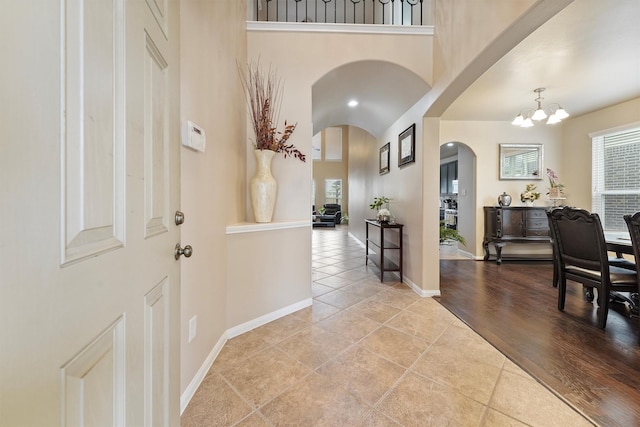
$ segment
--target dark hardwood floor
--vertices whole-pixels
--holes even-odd
[[[501,265],[491,262],[464,260],[440,260],[440,277],[441,295],[437,300],[523,369],[598,425],[605,426],[640,426],[640,347],[638,343],[639,320],[628,316],[628,307],[617,303],[611,305],[606,330],[597,328],[597,306],[585,300],[582,295],[582,284],[567,282],[567,298],[564,312],[557,311],[557,289],[552,287],[552,264],[547,262],[505,262]]]

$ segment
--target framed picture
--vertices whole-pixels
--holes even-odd
[[[415,123],[408,128],[401,133],[400,132],[398,143],[398,167],[415,162]]]
[[[390,142],[389,142],[380,148],[379,157],[379,174],[387,174],[390,170],[389,166],[390,160]]]
[[[542,180],[544,175],[540,172],[543,170],[543,144],[500,144],[499,149],[499,180]]]

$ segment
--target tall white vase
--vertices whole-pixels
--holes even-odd
[[[257,168],[255,173],[250,182],[250,186],[251,198],[255,220],[257,223],[267,223],[271,222],[273,214],[276,197],[277,183],[271,172],[271,163],[275,152],[271,150],[254,150]]]

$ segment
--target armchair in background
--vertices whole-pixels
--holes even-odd
[[[324,204],[323,206],[324,210],[324,214],[321,216],[323,221],[332,221],[336,224],[340,224],[341,220],[341,204]]]
[[[334,227],[341,222],[341,205],[337,204],[324,204],[322,208],[317,213],[315,209],[315,205],[313,205],[313,227]]]

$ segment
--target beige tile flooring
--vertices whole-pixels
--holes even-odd
[[[364,248],[341,227],[313,230],[313,305],[260,327],[228,341],[182,416],[181,426],[535,426],[587,426],[591,424],[505,357],[431,298],[421,298],[391,275],[381,284],[375,267],[364,267]]]

